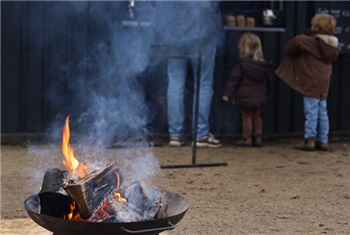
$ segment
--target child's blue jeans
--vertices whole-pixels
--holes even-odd
[[[305,139],[312,138],[316,138],[319,142],[326,143],[328,142],[329,124],[327,109],[327,101],[324,99],[318,98],[320,99],[304,96],[304,112],[305,118],[304,137]]]

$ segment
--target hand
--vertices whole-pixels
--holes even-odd
[[[228,102],[229,102],[229,97],[227,96],[222,96],[223,101]]]

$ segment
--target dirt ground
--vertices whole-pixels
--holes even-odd
[[[350,140],[344,140],[331,142],[329,152],[305,152],[296,150],[292,147],[301,139],[277,139],[264,142],[263,148],[239,148],[228,142],[220,149],[198,149],[196,155],[196,163],[227,163],[227,166],[182,168],[172,169],[150,168],[154,170],[153,185],[162,189],[180,194],[190,202],[190,207],[182,220],[171,230],[163,233],[172,235],[223,234],[326,234],[350,234]],[[24,199],[39,191],[44,171],[54,167],[65,169],[62,164],[63,157],[58,146],[44,145],[38,145],[30,147],[10,146],[1,146],[1,224],[0,233],[9,235],[20,234],[53,234],[33,222],[28,216],[23,205]],[[137,165],[148,164],[173,165],[192,164],[192,147],[171,148],[165,145],[148,150],[156,161],[139,161]],[[100,159],[106,162],[116,160],[127,166],[129,158],[125,148],[108,148],[100,150]],[[141,147],[136,152],[143,151]]]

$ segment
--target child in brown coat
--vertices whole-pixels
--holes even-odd
[[[267,97],[270,85],[270,76],[271,64],[264,60],[261,42],[257,35],[250,33],[245,33],[240,37],[238,46],[240,56],[237,63],[232,69],[228,78],[222,99],[228,103],[234,96],[241,111],[242,119],[243,139],[237,142],[238,146],[250,147],[254,145],[258,147],[262,147],[262,129],[261,108],[267,101]]]
[[[328,151],[328,143],[329,123],[327,109],[327,97],[331,78],[332,68],[332,61],[335,60],[339,53],[338,39],[332,35],[336,24],[335,18],[331,15],[322,13],[314,16],[311,21],[311,29],[307,30],[304,34],[298,35],[291,39],[285,46],[285,52],[286,56],[276,71],[277,76],[287,83],[290,87],[304,95],[304,113],[305,117],[304,136],[304,142],[300,145],[296,145],[297,149],[312,151],[316,149]]]

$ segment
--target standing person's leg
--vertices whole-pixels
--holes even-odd
[[[318,114],[318,99],[306,96],[304,96],[304,113],[305,117],[304,132],[304,142],[300,145],[296,145],[297,149],[311,151],[315,150],[315,141],[317,124]]]
[[[216,47],[215,44],[206,44],[201,51],[201,63],[199,95],[198,111],[197,134],[197,147],[219,147],[223,145],[216,139],[210,132],[209,117],[211,108],[213,93],[213,81],[215,62]],[[198,60],[192,60],[192,66],[194,77],[194,81],[196,85],[197,79]],[[198,87],[194,86],[193,116],[193,118],[196,104],[195,95]],[[192,132],[194,128],[194,118],[192,121]],[[198,50],[196,53],[198,54]]]
[[[329,125],[329,121],[327,109],[327,101],[325,100],[320,99],[318,105],[318,126],[317,139],[316,148],[320,150],[327,151],[328,149],[328,143]]]
[[[182,142],[181,138],[183,134],[184,112],[184,101],[185,83],[187,72],[187,59],[170,58],[168,61],[168,78],[167,101],[167,109],[168,131],[170,136],[170,140],[169,144],[172,146],[181,146]]]
[[[253,114],[253,110],[250,108],[243,108],[241,109],[242,121],[242,129],[243,139],[238,141],[236,144],[237,146],[250,147],[252,146],[252,136],[253,126],[252,122]]]
[[[198,134],[198,138],[201,138],[205,136],[209,133],[209,118],[213,93],[213,77],[215,61],[215,53],[216,49],[214,45],[209,45],[205,46],[207,47],[202,48],[201,55],[201,60],[200,87],[198,113],[198,128],[197,130]],[[194,78],[194,82],[196,85],[198,63],[196,59],[192,61],[192,66]],[[193,107],[195,107],[195,96],[197,87],[194,85],[194,96]]]
[[[262,147],[262,125],[261,111],[260,107],[257,107],[253,109],[253,117],[254,135],[255,143],[254,141],[255,146],[260,147]]]

